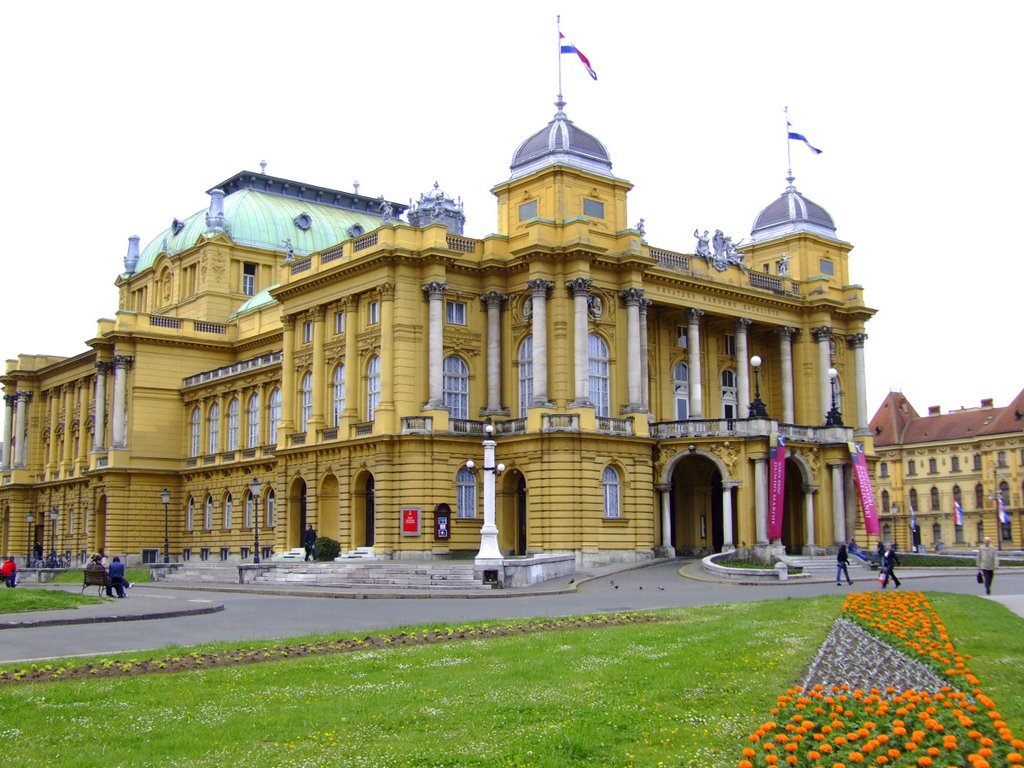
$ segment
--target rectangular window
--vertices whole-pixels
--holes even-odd
[[[916,464],[914,460],[908,460],[908,475],[916,475]]]
[[[536,200],[531,200],[531,201],[524,203],[519,206],[519,221],[526,221],[537,217],[538,213],[538,204]]]
[[[888,462],[880,462],[880,477],[885,478],[889,477]]]
[[[229,558],[229,549],[226,547],[220,547],[220,561],[227,561]]]
[[[976,471],[980,471],[982,468],[982,458],[980,454],[974,454],[973,459],[973,469]]]
[[[379,301],[374,300],[369,303],[368,308],[368,323],[371,325],[379,323]]]
[[[725,334],[725,354],[729,356],[736,356],[736,342],[735,335],[729,334]]]
[[[345,332],[345,313],[342,311],[337,311],[334,316],[334,331],[335,335],[339,335]]]
[[[830,276],[834,275],[834,264],[832,261],[825,259],[819,259],[819,265],[820,271],[822,275]]]
[[[1005,451],[999,451],[997,455],[997,464],[999,468],[1004,468],[1008,467],[1007,459],[1007,455]]]
[[[446,322],[450,324],[466,325],[466,304],[463,302],[450,301],[446,303]]]
[[[307,344],[312,343],[313,337],[313,325],[312,321],[305,321],[303,324],[303,343]]]
[[[144,549],[142,551],[142,560],[143,564],[150,564],[159,562],[159,556],[160,550],[156,549]]]
[[[688,327],[680,324],[677,328],[677,347],[681,349],[687,349],[688,345]]]
[[[190,548],[184,548],[182,551],[182,561],[190,561],[192,552]]]
[[[604,218],[604,204],[601,202],[585,198],[583,199],[583,211],[585,216],[591,218]]]
[[[250,555],[250,551],[249,547],[240,547],[240,559],[244,561],[249,559]]]
[[[200,561],[208,561],[210,553],[210,548],[206,547],[202,547],[200,551]]]
[[[928,470],[931,475],[937,473],[937,460],[934,458],[929,458],[928,462],[929,466]]]
[[[243,263],[242,288],[243,295],[251,296],[255,296],[256,274],[256,265],[252,263]]]
[[[951,456],[951,471],[956,472],[960,472],[960,465],[958,456]]]

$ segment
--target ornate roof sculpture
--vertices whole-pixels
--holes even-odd
[[[608,176],[612,176],[610,155],[604,145],[592,135],[576,127],[563,111],[566,102],[559,97],[555,104],[558,110],[551,122],[543,129],[537,132],[521,143],[514,153],[511,168],[513,179],[527,175],[541,168],[557,165],[565,165],[586,171]]]
[[[821,206],[803,196],[793,185],[794,178],[791,173],[787,178],[788,186],[781,196],[761,211],[755,220],[751,233],[752,238],[756,242],[768,240],[776,237],[799,232],[807,232],[824,236],[832,239],[836,239],[836,227],[830,214]]]
[[[439,222],[445,224],[449,233],[463,236],[466,217],[463,211],[463,205],[461,198],[457,200],[447,196],[441,188],[436,180],[431,191],[421,194],[419,201],[414,203],[410,200],[407,219],[410,225],[417,227],[423,227],[435,222]]]

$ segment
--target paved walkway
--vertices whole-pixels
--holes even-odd
[[[283,584],[240,585],[214,583],[186,586],[174,582],[138,583],[125,599],[112,599],[78,608],[18,613],[0,613],[0,630],[23,628],[150,620],[215,613],[225,609],[215,593],[349,599],[488,600],[575,594],[582,584],[593,583],[604,589],[615,589],[615,576],[629,573],[631,588],[665,591],[664,569],[650,567],[668,564],[667,560],[656,560],[641,566],[610,566],[577,573],[574,577],[555,579],[536,585],[483,592],[478,591],[345,588],[319,585]],[[830,572],[813,572],[800,579],[747,582],[720,578],[704,571],[699,560],[679,561],[678,577],[693,582],[763,591],[763,597],[769,599],[790,594],[804,596],[808,593],[807,586],[815,585],[817,594],[834,580]],[[995,584],[996,593],[990,597],[1024,618],[1024,568],[1003,568],[998,573]],[[974,569],[930,568],[926,569],[900,569],[897,575],[911,587],[915,580],[928,579],[933,587],[936,577],[956,579],[957,591],[965,591],[960,580],[973,580]],[[852,570],[855,581],[853,589],[878,589],[877,575],[865,567]],[[71,584],[27,587],[76,592],[81,589]],[[844,585],[836,590],[851,589]]]

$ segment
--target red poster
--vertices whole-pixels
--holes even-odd
[[[401,522],[401,535],[406,536],[416,536],[420,535],[420,514],[421,510],[418,508],[402,508],[400,512]]]
[[[860,501],[864,519],[866,533],[870,535],[877,535],[879,531],[878,515],[865,456],[863,452],[863,445],[852,443],[848,443],[854,470],[854,477]]]
[[[770,449],[769,469],[768,518],[768,534],[769,540],[779,539],[782,535],[782,528],[785,491],[785,439],[779,436],[776,440],[778,444]]]

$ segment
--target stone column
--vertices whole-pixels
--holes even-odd
[[[421,286],[429,301],[428,344],[428,400],[423,410],[440,409],[444,408],[442,360],[443,356],[443,296],[447,288],[447,283],[439,281],[433,281]]]
[[[784,326],[777,329],[780,345],[780,358],[782,385],[782,405],[783,409],[782,418],[783,423],[791,424],[795,423],[794,395],[792,356],[792,338],[796,332],[796,328]]]
[[[649,387],[648,311],[653,303],[651,299],[644,298],[640,303],[639,309],[640,313],[640,332],[641,376],[641,405],[644,412],[650,412]]]
[[[87,462],[89,447],[87,423],[88,419],[89,389],[88,378],[81,380],[79,390],[79,432],[77,452],[78,461],[81,466],[85,466]]]
[[[747,318],[736,318],[735,323],[735,347],[737,362],[738,418],[745,419],[749,417],[750,392],[749,375],[749,361],[747,339],[747,330],[753,322]]]
[[[806,549],[805,554],[812,555],[815,545],[815,532],[814,494],[817,492],[817,486],[811,485],[804,485],[802,489],[804,497],[804,509],[805,543]]]
[[[754,477],[756,536],[756,542],[758,546],[765,546],[769,545],[768,534],[768,492],[767,457],[754,458]]]
[[[296,319],[294,315],[286,315],[283,319],[282,344],[281,392],[282,398],[281,417],[276,435],[266,436],[281,448],[287,445],[287,436],[294,431],[295,405],[296,390],[295,383],[295,345]],[[268,394],[266,406],[269,418],[269,396],[272,390]]]
[[[580,277],[567,282],[566,286],[573,299],[574,337],[574,398],[569,407],[588,407],[594,405],[589,397],[589,342],[588,299],[593,280]]]
[[[48,397],[49,415],[49,443],[47,452],[46,467],[46,475],[48,480],[50,477],[50,473],[55,471],[58,459],[57,450],[57,435],[59,419],[59,411],[61,396],[61,390],[58,386],[57,388],[49,391]]]
[[[99,361],[95,363],[97,371],[95,394],[93,451],[105,451],[106,443],[105,438],[106,416],[106,382],[107,376],[112,367],[111,362]]]
[[[865,433],[868,429],[866,393],[866,386],[864,352],[864,343],[868,337],[866,333],[855,333],[847,337],[847,345],[853,349],[855,365],[855,381],[857,410],[856,421],[856,431]]]
[[[722,522],[723,540],[722,551],[725,552],[735,550],[733,525],[732,516],[733,512],[732,499],[732,492],[734,488],[738,487],[738,481],[724,481],[722,492],[722,510],[723,518]]]
[[[845,489],[844,464],[831,464],[833,513],[834,541],[837,546],[846,541],[845,526]]]
[[[64,439],[62,463],[65,468],[70,468],[73,460],[74,452],[73,427],[75,412],[75,383],[68,383],[64,389]]]
[[[306,425],[305,430],[308,435],[316,435],[325,427],[325,380],[326,374],[325,330],[326,306],[316,306],[313,313],[312,358],[312,403],[310,423]]]
[[[345,356],[345,381],[346,395],[344,414],[350,425],[358,418],[359,399],[360,364],[357,341],[358,305],[358,297],[352,295],[344,302],[345,322],[344,340]]]
[[[661,527],[662,549],[666,557],[675,557],[675,550],[671,540],[671,500],[672,484],[668,484],[658,484],[654,487],[660,492]]]
[[[688,317],[688,328],[687,332],[690,416],[693,419],[704,419],[702,397],[702,382],[700,352],[700,341],[699,322],[704,313],[702,309],[691,309],[687,311]]]
[[[507,295],[496,291],[492,291],[484,294],[481,298],[487,310],[487,405],[484,415],[503,414],[507,412],[501,405],[501,310],[507,299]]]
[[[819,415],[823,423],[831,407],[831,383],[828,373],[831,363],[831,353],[830,342],[832,329],[828,326],[812,328],[812,335],[818,346],[819,363],[818,368],[820,395]]]
[[[620,297],[626,309],[627,317],[627,385],[628,403],[625,408],[625,412],[642,412],[641,381],[641,359],[639,305],[645,299],[642,289],[631,288],[620,291]]]
[[[0,468],[5,469],[10,469],[12,462],[12,436],[14,433],[14,427],[13,423],[14,415],[14,405],[16,399],[14,395],[4,395],[5,413],[2,453],[0,457]]]
[[[534,396],[531,406],[536,407],[552,407],[547,395],[548,373],[546,299],[553,282],[539,278],[531,280],[527,284],[532,293],[532,325],[533,347],[533,386]]]
[[[127,405],[126,401],[127,385],[127,372],[134,358],[124,355],[115,355],[113,359],[114,375],[113,401],[111,410],[112,418],[112,448],[126,448],[127,419]]]
[[[23,468],[27,466],[28,453],[27,448],[28,405],[32,396],[30,391],[17,391],[15,396],[17,401],[16,408],[15,425],[16,435],[14,440],[16,453],[13,463],[15,467]]]
[[[394,431],[395,396],[394,379],[394,340],[395,326],[394,317],[395,283],[385,283],[378,288],[381,312],[381,400],[375,414],[375,422],[387,433]]]

